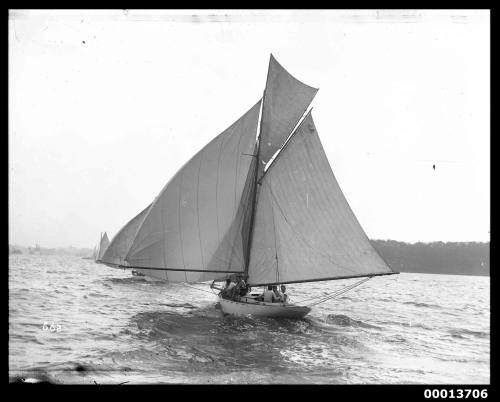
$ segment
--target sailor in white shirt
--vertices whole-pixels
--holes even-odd
[[[276,296],[273,290],[271,285],[269,285],[267,289],[268,290],[265,290],[263,294],[263,298],[264,302],[273,302],[277,300]]]
[[[286,287],[285,285],[281,285],[281,299],[280,297],[281,302],[286,304],[288,301],[288,295],[286,293]]]
[[[226,285],[225,290],[228,291],[232,289],[232,288],[236,286],[236,284],[229,279],[226,281]],[[229,281],[229,285],[228,283]]]
[[[219,288],[214,285],[215,280],[211,285],[211,288],[218,289],[220,289],[221,290],[220,295],[224,298],[231,298],[232,294],[232,289],[237,285],[233,282],[232,282],[230,278],[227,278],[226,281],[224,288]]]

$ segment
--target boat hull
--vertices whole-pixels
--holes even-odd
[[[309,307],[290,304],[274,303],[256,302],[252,303],[240,302],[224,299],[219,296],[220,305],[223,313],[238,316],[245,316],[249,315],[253,316],[262,317],[300,318],[302,318],[312,310]]]

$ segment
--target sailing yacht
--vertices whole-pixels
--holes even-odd
[[[114,268],[130,268],[128,263],[125,259],[138,229],[145,217],[151,206],[151,203],[143,210],[126,224],[112,239],[102,257],[101,262],[107,266]],[[132,275],[137,276],[144,276],[146,275],[139,270],[132,270]]]
[[[173,282],[218,282],[235,275],[241,277],[252,287],[318,281],[330,281],[351,278],[365,278],[396,273],[386,263],[372,246],[345,198],[335,178],[322,145],[309,107],[318,90],[297,80],[271,55],[264,94],[246,113],[193,156],[170,180],[144,214],[130,243],[122,265],[139,270],[149,276]],[[234,301],[218,296],[222,311],[227,314],[301,318],[309,313],[310,307],[285,303],[264,303],[252,293]]]
[[[95,262],[98,263],[102,263],[102,258],[109,244],[109,240],[106,232],[105,231],[103,235],[101,232],[101,235],[99,245],[97,251]]]

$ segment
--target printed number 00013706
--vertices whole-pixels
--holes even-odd
[[[488,398],[488,389],[424,389],[424,397],[434,399],[438,398],[461,399],[465,399],[469,398],[480,399],[478,398],[484,399]]]

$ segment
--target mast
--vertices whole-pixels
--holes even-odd
[[[256,150],[255,159],[257,164],[256,169],[254,176],[255,176],[253,186],[253,196],[251,217],[250,224],[249,237],[247,250],[245,260],[246,261],[244,274],[245,280],[248,276],[249,262],[251,250],[253,236],[254,220],[256,208],[258,197],[259,180],[260,160],[260,148],[262,128],[262,117],[264,110],[264,104],[266,91],[264,90],[263,94],[260,119],[259,132],[257,138]]]
[[[256,157],[257,165],[253,188],[253,198],[249,232],[248,248],[245,258],[245,266],[244,277],[248,278],[251,252],[254,234],[255,219],[262,181],[266,173],[265,167],[269,162],[273,165],[272,155],[277,152],[279,154],[290,138],[294,134],[318,89],[307,86],[289,74],[276,60],[271,53],[262,102]],[[287,128],[287,125],[280,124],[285,116],[295,124]],[[265,133],[265,148],[261,150],[263,130]],[[275,83],[282,83],[276,87]],[[270,102],[267,106],[266,98]],[[262,158],[266,158],[265,162]]]

